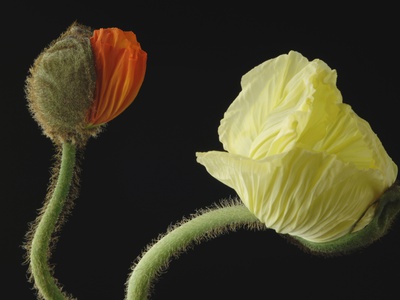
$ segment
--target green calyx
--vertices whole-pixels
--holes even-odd
[[[28,107],[34,118],[40,125],[45,135],[57,143],[72,142],[83,145],[89,137],[97,133],[98,128],[87,128],[86,115],[93,101],[96,81],[96,73],[93,53],[90,42],[92,31],[87,27],[73,23],[59,38],[55,40],[38,56],[30,70],[26,82],[26,94],[28,101]]]
[[[387,233],[396,217],[400,211],[400,186],[396,183],[383,194],[377,201],[377,205],[374,217],[368,225],[361,230],[346,235],[336,240],[328,242],[322,243],[311,242],[298,237],[290,237],[289,239],[296,244],[297,244],[307,252],[314,254],[321,255],[332,256],[348,254],[357,250],[364,248],[368,246],[382,237]]]

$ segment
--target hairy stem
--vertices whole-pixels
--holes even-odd
[[[29,251],[29,255],[30,271],[39,294],[40,298],[52,300],[68,299],[68,297],[63,293],[56,280],[53,276],[51,268],[49,264],[50,246],[60,215],[63,210],[65,202],[69,194],[74,172],[76,160],[76,149],[75,145],[65,142],[62,146],[61,164],[55,186],[52,191],[52,193],[43,210],[38,223],[34,230]]]
[[[195,243],[199,243],[205,240],[213,238],[223,234],[230,230],[230,232],[242,227],[246,227],[250,229],[265,230],[266,228],[249,210],[238,201],[224,203],[220,206],[201,211],[196,214],[190,219],[185,219],[173,227],[153,244],[149,246],[142,256],[138,258],[137,263],[133,266],[133,270],[126,284],[126,300],[144,300],[149,299],[152,285],[162,271],[166,269],[172,258],[177,257],[189,246]]]

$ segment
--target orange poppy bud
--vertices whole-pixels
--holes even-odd
[[[144,79],[146,69],[147,53],[141,49],[141,45],[137,42],[136,35],[130,31],[123,31],[117,28],[95,30],[90,40],[95,59],[96,72],[97,76],[94,101],[88,114],[88,123],[92,125],[97,125],[105,123],[113,119],[124,111],[133,101],[137,95]]]
[[[143,82],[146,69],[147,53],[142,50],[133,31],[123,31],[117,28],[101,29],[93,31],[88,27],[79,24],[75,22],[57,39],[52,42],[38,57],[30,69],[30,73],[26,81],[26,93],[29,108],[34,118],[40,125],[44,134],[56,143],[71,142],[80,145],[84,145],[89,137],[97,135],[101,129],[102,125],[113,119],[124,111],[135,99]]]

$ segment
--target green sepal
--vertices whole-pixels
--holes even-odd
[[[321,243],[317,243],[308,241],[299,237],[291,237],[292,242],[296,243],[307,252],[318,255],[333,256],[348,254],[368,246],[382,237],[388,232],[400,210],[400,187],[398,183],[396,183],[391,187],[377,200],[377,205],[374,217],[368,225],[361,230],[346,235],[333,241]]]
[[[95,128],[88,128],[87,114],[93,102],[97,77],[93,52],[90,41],[93,31],[88,27],[74,22],[68,29],[46,47],[35,60],[29,71],[25,87],[29,110],[42,129],[44,134],[56,143],[61,145],[66,142],[84,145],[90,136],[95,136],[99,131],[99,126]]]

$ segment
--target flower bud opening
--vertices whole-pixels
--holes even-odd
[[[87,27],[74,22],[60,37],[55,40],[37,57],[29,71],[25,87],[29,110],[42,129],[44,134],[56,143],[72,142],[78,145],[84,145],[89,137],[97,135],[105,124],[119,115],[131,104],[137,95],[143,82],[146,69],[147,54],[136,40],[136,35],[130,31],[123,31],[117,28],[100,29],[93,31]]]

